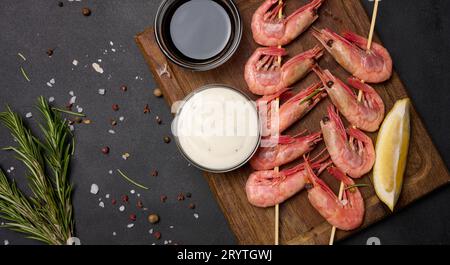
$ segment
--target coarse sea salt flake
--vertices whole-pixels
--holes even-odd
[[[107,131],[111,134],[115,134],[115,131],[111,129]]]
[[[196,219],[200,218],[199,217],[199,214],[195,213],[193,214]]]
[[[119,211],[122,212],[125,210],[125,207],[126,206],[122,205],[119,207]]]
[[[32,113],[31,112],[27,112],[29,113],[26,113],[25,117],[27,118],[31,118],[32,117]]]
[[[103,74],[104,71],[102,67],[97,63],[92,63],[92,66],[95,71],[101,74]]]
[[[50,103],[54,102],[55,98],[53,97],[49,97],[48,100]]]
[[[131,194],[135,194],[135,190],[131,190],[130,192]]]
[[[78,62],[75,58],[72,63],[75,67],[76,66],[78,65]]]
[[[106,194],[105,197],[107,199],[111,198],[110,197],[110,194]]]
[[[127,228],[132,228],[135,226],[133,225],[135,224],[131,223],[127,225]]]
[[[100,95],[105,95],[106,90],[104,89],[99,89],[98,92]]]
[[[72,96],[69,101],[69,104],[74,104],[76,101],[77,97],[76,96]]]
[[[97,194],[99,190],[99,189],[98,185],[94,183],[94,184],[91,185],[90,192],[93,194]]]
[[[101,201],[100,203],[99,201],[99,206],[102,208],[106,207],[105,206],[103,201]]]

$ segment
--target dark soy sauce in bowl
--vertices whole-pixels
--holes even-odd
[[[223,64],[232,56],[239,46],[242,34],[242,24],[238,9],[232,0],[164,0],[158,10],[155,20],[155,34],[156,40],[160,48],[167,58],[178,65],[189,69],[201,71],[209,70],[217,67]]]
[[[209,0],[191,0],[179,6],[175,11],[171,19],[170,26],[170,33],[171,39],[174,45],[183,55],[196,60],[205,60],[213,57],[220,53],[225,48],[229,41],[231,34],[231,21],[229,16],[224,8],[216,2]]]

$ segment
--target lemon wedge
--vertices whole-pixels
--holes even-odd
[[[392,109],[387,115],[381,126],[376,143],[376,158],[373,171],[373,180],[376,193],[380,200],[383,202],[393,211],[399,197],[402,188],[403,176],[405,171],[410,135],[410,101],[408,97],[397,101]]]

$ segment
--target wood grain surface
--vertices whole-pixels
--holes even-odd
[[[175,102],[182,99],[189,93],[199,87],[211,83],[223,83],[240,89],[250,95],[243,77],[244,65],[257,46],[252,37],[250,26],[253,13],[262,2],[261,0],[236,0],[243,20],[244,32],[241,44],[235,55],[223,66],[207,72],[195,72],[178,67],[166,59],[156,44],[152,27],[136,36],[136,41],[167,101],[171,105]],[[261,209],[250,205],[246,199],[245,184],[248,176],[253,170],[247,165],[242,168],[225,174],[203,173],[240,244],[274,244],[274,208]],[[424,127],[414,107],[411,111],[411,139],[403,190],[395,211],[397,211],[450,181],[450,175]],[[327,244],[330,236],[331,226],[316,212],[307,199],[306,192],[300,192],[280,206],[280,244]],[[327,0],[319,11],[320,17],[313,26],[320,28],[327,27],[337,32],[350,30],[362,35],[368,35],[370,25],[369,18],[358,0]],[[371,172],[357,183],[366,183],[371,186],[360,189],[365,200],[366,212],[362,229],[390,215],[390,211],[377,197],[371,183]],[[408,96],[405,87],[395,72],[390,80],[378,85],[374,85],[384,101],[387,112],[391,109],[395,101]],[[291,134],[307,129],[315,131],[320,129],[319,122],[326,112],[326,106],[331,102],[327,99],[322,102],[302,120],[290,128],[287,133]],[[309,30],[302,35],[287,47],[289,55],[285,60],[318,44]],[[344,81],[349,75],[334,60],[328,53],[318,62],[322,68],[328,69]],[[305,88],[319,79],[312,73],[294,86],[296,90]],[[339,183],[325,172],[321,176],[337,194]],[[288,14],[308,1],[287,1],[286,12]],[[158,69],[167,64],[172,77],[158,76]],[[336,231],[336,240],[349,236],[358,230],[348,232]],[[376,34],[373,41],[381,43]],[[376,133],[371,133],[371,137],[375,141]],[[322,150],[323,143],[315,150]]]

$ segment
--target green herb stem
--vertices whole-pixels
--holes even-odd
[[[66,110],[59,108],[54,107],[51,109],[59,112],[68,114],[81,117],[86,117],[86,115],[82,113],[77,113],[72,111]]]

